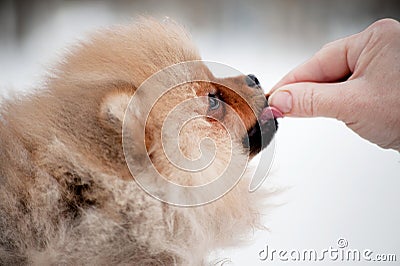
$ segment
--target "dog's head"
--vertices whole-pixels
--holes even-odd
[[[184,161],[195,161],[207,154],[213,160],[204,168],[203,176],[211,176],[220,175],[225,169],[233,150],[248,158],[252,158],[270,143],[277,129],[276,116],[280,114],[268,106],[267,99],[255,75],[237,75],[226,78],[216,77],[210,70],[208,64],[201,61],[196,49],[185,31],[173,22],[161,23],[146,19],[133,26],[121,27],[97,34],[88,42],[82,45],[68,57],[58,73],[60,78],[53,82],[64,82],[54,87],[63,88],[63,84],[79,84],[79,86],[68,86],[68,91],[62,90],[63,97],[73,95],[80,98],[71,101],[89,102],[80,106],[79,113],[93,112],[93,102],[97,103],[97,114],[102,130],[85,129],[84,135],[97,130],[97,135],[88,137],[100,139],[99,143],[114,143],[122,133],[131,140],[127,145],[133,148],[129,150],[135,154],[131,159],[138,160],[144,153],[154,164],[158,171],[173,179],[187,183],[186,175],[176,173],[175,169]],[[119,154],[107,146],[102,148],[109,154]],[[96,90],[81,91],[83,86],[96,87]],[[199,171],[189,171],[189,176],[198,175]],[[144,142],[145,150],[141,147]]]
[[[233,155],[232,150],[239,151],[241,160],[247,160],[252,158],[270,143],[277,129],[276,113],[274,109],[268,106],[267,99],[255,75],[241,75],[225,78],[217,78],[213,76],[205,64],[200,61],[189,61],[172,66],[173,71],[166,70],[165,74],[156,73],[160,78],[151,77],[137,88],[133,97],[120,93],[113,96],[117,98],[106,101],[109,106],[108,110],[112,112],[120,107],[120,111],[111,115],[119,115],[119,121],[124,124],[124,134],[131,142],[126,142],[126,152],[136,154],[140,151],[147,154],[160,173],[164,173],[182,184],[201,184],[210,181],[209,177],[221,175]],[[187,170],[202,169],[207,178],[189,182],[187,176],[181,174],[177,175],[172,169],[176,167]],[[145,151],[136,145],[142,143],[144,138]],[[178,79],[182,76],[190,80],[183,83]],[[160,86],[160,80],[167,80],[166,85],[163,81]],[[194,171],[188,171],[192,177]]]

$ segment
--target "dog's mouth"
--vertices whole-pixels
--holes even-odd
[[[275,134],[277,130],[278,126],[277,118],[283,117],[283,114],[279,110],[274,107],[270,107],[267,102],[266,105],[261,112],[254,126],[248,130],[248,135],[243,138],[243,146],[249,150],[251,156],[253,156],[260,152],[263,149],[269,145]]]

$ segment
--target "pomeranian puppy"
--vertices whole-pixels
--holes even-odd
[[[176,23],[143,18],[133,25],[112,28],[94,33],[90,39],[72,48],[47,79],[44,87],[27,96],[20,97],[1,103],[0,119],[0,265],[7,265],[199,265],[207,264],[209,253],[219,248],[237,245],[252,229],[260,227],[259,214],[260,196],[256,193],[249,193],[249,171],[244,168],[245,177],[228,185],[233,188],[223,195],[209,190],[193,193],[189,190],[180,194],[178,190],[163,190],[166,180],[184,186],[197,186],[207,184],[225,172],[233,154],[240,158],[251,158],[269,144],[276,130],[277,122],[272,113],[280,115],[267,106],[267,100],[255,75],[242,75],[226,78],[215,78],[200,58],[187,33]],[[198,171],[185,171],[167,155],[181,154],[184,161],[194,161],[208,152],[213,159],[205,168]],[[178,135],[177,148],[166,152],[166,147],[174,140],[171,132]],[[242,172],[241,164],[235,161],[229,166],[231,173]],[[158,89],[160,82],[171,87],[165,92]],[[154,81],[148,81],[163,69],[168,69]],[[212,145],[202,142],[203,138],[212,139]],[[218,190],[229,178],[213,187]],[[147,171],[149,161],[156,171]],[[187,101],[191,103],[179,109],[180,104]],[[175,117],[168,116],[175,107]],[[158,173],[165,178],[157,178],[154,173]],[[142,182],[135,182],[140,174]],[[173,121],[181,118],[187,122]],[[146,190],[151,185],[155,191]],[[182,82],[181,77],[191,82]],[[195,116],[188,120],[188,114]]]

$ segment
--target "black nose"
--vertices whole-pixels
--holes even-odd
[[[255,75],[251,74],[250,74],[246,76],[246,84],[250,87],[254,87],[252,88],[259,87],[260,87],[260,85],[259,81]]]

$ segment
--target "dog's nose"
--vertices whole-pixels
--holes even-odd
[[[255,88],[259,88],[260,86],[260,85],[259,81],[256,76],[252,74],[250,74],[246,76],[246,84],[250,87]]]

